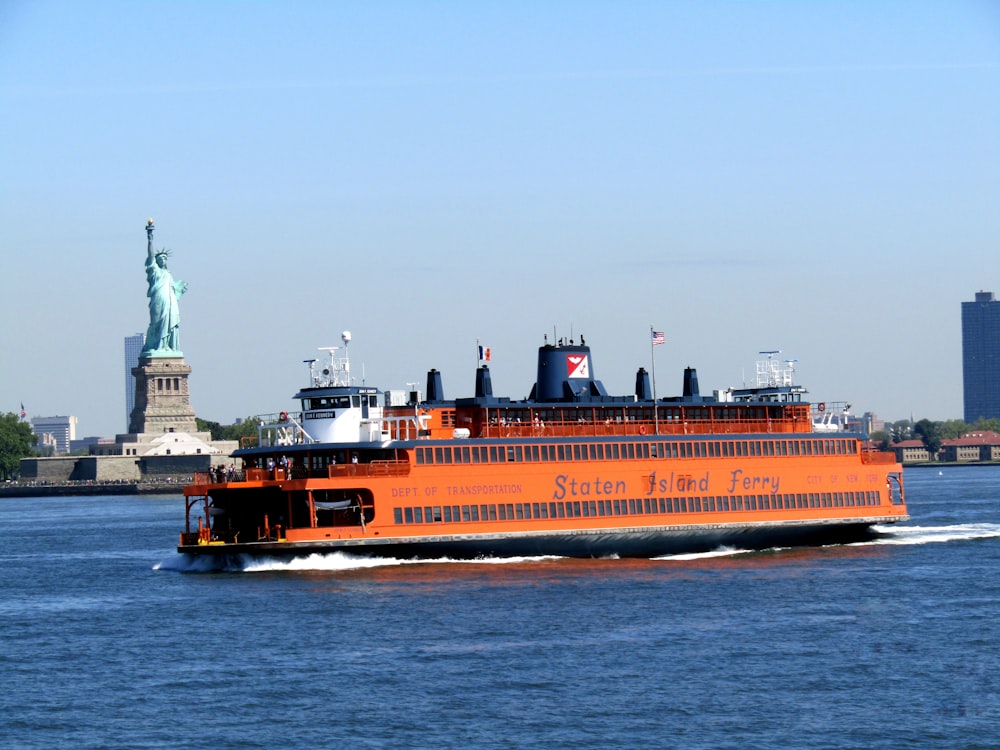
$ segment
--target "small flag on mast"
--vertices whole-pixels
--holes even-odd
[[[479,346],[479,360],[488,362],[491,361],[491,350],[489,347]]]
[[[655,331],[650,332],[652,333],[652,345],[662,345],[666,343],[665,335],[663,331]]]
[[[26,417],[26,411],[23,402],[21,402],[21,406],[20,415],[21,419],[27,418]]]

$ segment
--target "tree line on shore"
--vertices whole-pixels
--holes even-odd
[[[199,432],[210,432],[212,441],[220,441],[224,440],[239,441],[245,437],[256,437],[260,419],[256,416],[250,416],[229,425],[223,425],[217,422],[196,418],[196,422]]]
[[[9,480],[19,477],[20,459],[37,455],[35,448],[36,437],[32,431],[30,423],[24,421],[16,414],[12,412],[0,415],[0,479]]]

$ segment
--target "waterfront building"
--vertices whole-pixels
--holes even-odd
[[[70,442],[76,440],[77,416],[52,416],[50,417],[33,417],[30,421],[34,434],[39,437],[40,441],[43,445],[52,445],[55,453],[67,455],[70,451]],[[51,440],[44,438],[45,434],[51,436]]]
[[[126,336],[124,340],[125,386],[126,418],[125,423],[127,429],[129,428],[131,417],[135,404],[136,382],[132,371],[139,365],[139,356],[145,344],[145,333],[137,333],[130,336]]]
[[[965,434],[958,438],[943,440],[941,452],[943,460],[947,462],[983,462],[1000,460],[1000,434],[993,431],[973,431]]]
[[[904,464],[928,462],[932,460],[931,456],[927,448],[921,440],[911,439],[890,444],[888,448],[895,453],[897,461]]]

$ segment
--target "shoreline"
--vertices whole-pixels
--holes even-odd
[[[908,468],[947,468],[970,467],[983,467],[996,466],[1000,465],[1000,461],[963,461],[961,462],[924,462],[903,464],[904,470]]]
[[[82,482],[75,483],[40,485],[21,485],[13,484],[0,486],[0,498],[87,496],[126,495],[182,495],[185,482],[128,482],[106,483]]]

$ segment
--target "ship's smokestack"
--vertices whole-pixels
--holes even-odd
[[[643,367],[640,367],[636,374],[635,389],[635,395],[638,401],[646,401],[653,400],[649,374]]]
[[[696,399],[700,398],[700,394],[696,368],[687,367],[684,372],[683,393],[683,397]]]
[[[435,369],[431,369],[427,374],[426,396],[426,400],[430,402],[440,401],[444,400],[444,396],[441,373]]]
[[[476,372],[476,388],[475,393],[476,397],[491,397],[493,394],[490,372],[487,365],[481,365]]]
[[[560,338],[558,346],[544,345],[538,349],[538,359],[537,380],[532,392],[534,400],[541,402],[560,401],[564,402],[597,400],[608,395],[602,383],[594,378],[594,374],[590,347],[583,344],[576,345],[571,342],[567,344]]]

